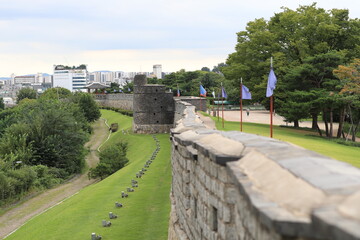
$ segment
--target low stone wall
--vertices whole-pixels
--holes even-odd
[[[201,111],[206,112],[207,110],[207,99],[204,97],[186,96],[182,96],[180,97],[174,97],[175,100],[178,101],[186,102],[194,106],[196,111]]]
[[[111,107],[118,108],[126,110],[133,110],[133,94],[128,94],[121,93],[117,94],[94,94],[95,98],[95,100],[100,106],[107,107]]]
[[[177,100],[175,117],[178,121],[171,133],[172,145],[172,173],[171,210],[168,239],[175,240],[195,239],[258,240],[297,239],[301,240],[324,239],[352,240],[360,239],[360,169],[284,142],[260,136],[238,132],[225,132],[207,129],[195,114],[195,107]]]

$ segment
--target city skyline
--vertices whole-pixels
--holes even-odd
[[[165,2],[161,0],[149,1],[140,0],[127,3],[119,1],[107,0],[100,2],[94,0],[84,1],[74,1],[66,0],[55,3],[43,0],[35,0],[30,4],[24,0],[15,0],[0,5],[0,30],[2,34],[0,41],[0,77],[9,77],[13,72],[17,75],[34,74],[38,72],[51,73],[53,64],[76,65],[87,64],[90,72],[103,70],[131,72],[152,72],[153,64],[161,64],[163,72],[171,72],[183,69],[190,71],[206,67],[211,68],[221,62],[225,62],[228,55],[234,51],[236,40],[236,33],[245,29],[247,23],[257,18],[263,18],[268,19],[281,10],[281,5],[293,9],[301,5],[309,5],[314,1],[286,1],[282,0],[272,1],[255,0],[250,4],[235,0],[229,0],[222,2],[210,0],[206,1],[200,0],[195,2],[190,0]],[[349,9],[351,19],[360,16],[360,5],[356,0],[333,1],[320,0],[316,6],[329,10],[333,8]]]

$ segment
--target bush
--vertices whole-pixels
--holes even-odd
[[[96,168],[92,169],[90,169],[89,174],[89,178],[96,178],[100,177],[102,179],[111,174],[122,168],[127,164],[129,160],[126,158],[126,154],[128,147],[128,143],[126,142],[121,141],[108,147],[101,152],[100,153],[100,161]]]
[[[102,109],[114,111],[120,113],[120,114],[132,117],[133,115],[133,111],[129,110],[126,110],[118,108],[113,107],[101,106],[103,107],[99,107]]]

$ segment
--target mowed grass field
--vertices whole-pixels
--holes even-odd
[[[302,129],[297,129],[274,126],[273,129],[273,138],[292,143],[294,144],[332,158],[349,163],[355,166],[360,168],[360,147],[347,146],[336,143],[328,140],[324,138],[314,137],[318,135],[317,132],[314,132]],[[269,125],[265,124],[249,123],[243,123],[243,132],[255,134],[268,137],[270,136],[270,130]],[[212,117],[216,124],[218,130],[230,131],[234,130],[239,131],[240,127],[240,123],[236,122],[224,121],[224,129],[222,126],[222,120],[218,121],[217,117]]]
[[[132,118],[110,111],[102,110],[102,117],[108,120],[109,124],[116,122],[119,124],[119,129],[101,149],[112,143],[123,139],[129,142],[128,157],[130,161],[128,165],[107,178],[82,190],[77,194],[31,220],[6,239],[46,240],[55,239],[91,239],[91,232],[102,235],[104,240],[109,239],[152,239],[156,240],[167,239],[168,224],[170,209],[170,203],[169,196],[171,180],[170,147],[169,134],[160,134],[156,135],[160,141],[161,149],[156,158],[144,176],[140,179],[136,179],[135,174],[140,170],[156,148],[156,144],[151,135],[123,134],[121,129],[131,129]],[[121,199],[121,191],[126,191],[126,187],[131,187],[131,178],[139,181],[139,187],[135,188],[135,192],[129,192],[129,198]],[[102,227],[102,220],[111,221],[112,227]],[[108,216],[109,212],[119,215],[117,219],[110,220]],[[115,201],[123,204],[124,208],[115,208]]]

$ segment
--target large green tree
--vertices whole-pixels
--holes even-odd
[[[254,102],[261,102],[268,107],[268,99],[265,95],[271,56],[274,60],[274,68],[278,81],[274,96],[277,101],[274,108],[279,113],[295,123],[306,115],[311,115],[315,121],[319,112],[326,110],[328,115],[341,110],[342,100],[336,95],[341,84],[331,71],[339,64],[348,62],[355,57],[360,55],[360,19],[350,19],[348,10],[338,9],[327,10],[317,7],[315,3],[308,6],[301,6],[295,10],[283,7],[281,13],[277,13],[269,20],[257,19],[248,23],[245,30],[238,33],[238,42],[236,46],[236,52],[230,54],[226,62],[227,66],[221,67],[231,89],[238,88],[241,76],[244,80],[244,84],[251,89]],[[304,105],[308,105],[308,108],[298,107],[302,100]],[[309,95],[315,98],[309,102]],[[319,109],[319,103],[325,104]],[[318,123],[314,121],[314,129]]]
[[[18,103],[22,100],[27,98],[28,99],[36,99],[37,97],[37,93],[34,89],[30,88],[22,88],[22,90],[21,88],[17,94],[17,103]]]
[[[94,99],[93,95],[86,93],[79,92],[74,94],[73,101],[78,105],[80,109],[83,113],[88,122],[93,122],[100,118],[101,114],[98,106]]]

